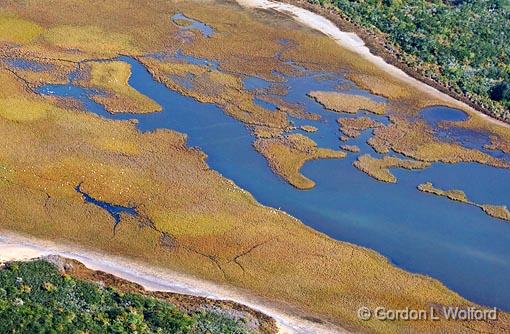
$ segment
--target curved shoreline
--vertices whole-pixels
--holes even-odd
[[[95,271],[101,271],[138,284],[148,291],[159,291],[185,294],[215,299],[228,300],[244,305],[272,317],[276,322],[280,333],[284,334],[331,333],[350,333],[343,329],[329,325],[315,323],[283,312],[286,311],[269,304],[269,300],[263,300],[259,298],[202,280],[172,271],[152,267],[121,257],[107,255],[73,246],[35,239],[4,231],[0,231],[0,262],[10,261],[27,260],[38,257],[50,255],[57,255],[67,258],[76,260],[82,263],[88,268]]]
[[[417,79],[410,75],[400,68],[389,63],[380,56],[373,54],[363,39],[353,32],[347,32],[343,31],[333,22],[325,17],[307,9],[286,2],[267,0],[235,0],[240,6],[247,8],[273,10],[290,16],[300,23],[324,34],[332,39],[339,45],[344,48],[361,56],[365,59],[394,77],[411,86],[423,92],[435,97],[456,105],[461,108],[475,114],[488,121],[506,128],[510,128],[510,124],[504,122],[474,108],[464,101],[459,100],[424,82]]]

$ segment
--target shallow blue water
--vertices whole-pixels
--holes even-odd
[[[433,106],[427,107],[422,109],[420,113],[421,117],[428,123],[433,126],[438,126],[440,122],[446,121],[457,122],[466,120],[470,117],[466,113],[460,110],[443,106]]]
[[[197,57],[185,54],[179,49],[174,53],[168,54],[170,53],[154,53],[146,55],[146,57],[149,57],[164,61],[175,62],[180,62],[202,66],[207,67],[212,70],[219,70],[219,62],[217,61],[204,58]]]
[[[28,70],[36,72],[39,72],[48,71],[52,69],[52,65],[50,64],[44,64],[36,61],[19,58],[14,58],[16,59],[7,59],[6,62],[8,66],[13,67],[17,69],[24,70]]]
[[[129,81],[134,88],[147,95],[163,106],[163,112],[144,115],[126,114],[111,115],[87,97],[94,93],[67,85],[41,87],[40,93],[70,96],[80,99],[90,111],[111,119],[137,119],[140,131],[149,131],[159,128],[169,128],[188,134],[188,145],[200,147],[208,156],[207,161],[210,166],[252,193],[261,203],[284,210],[300,219],[306,224],[335,238],[371,248],[381,253],[402,268],[434,277],[470,300],[510,311],[510,224],[486,216],[480,209],[417,191],[416,187],[419,183],[430,181],[442,188],[461,188],[474,202],[510,205],[510,171],[472,163],[455,165],[437,164],[422,171],[394,170],[399,180],[398,184],[388,184],[376,181],[351,166],[358,154],[349,154],[346,159],[310,161],[303,168],[303,173],[318,183],[314,189],[303,191],[297,190],[272,173],[263,157],[252,148],[253,137],[245,126],[225,114],[215,105],[203,104],[168,89],[154,80],[141,64],[127,57],[120,57],[132,66],[132,76]],[[337,118],[354,116],[329,112],[305,95],[312,90],[334,89],[343,80],[339,75],[325,80],[323,74],[310,72],[301,77],[287,79],[289,94],[285,97],[288,101],[301,103],[307,110],[321,115],[321,121],[291,120],[297,125],[309,124],[319,128],[319,132],[306,134],[323,147],[336,148],[340,145]],[[347,144],[356,144],[362,149],[361,154],[374,152],[365,142],[372,132],[368,129],[357,139],[348,140]],[[378,116],[379,121],[387,123],[386,117]],[[369,96],[366,91],[353,91]],[[249,79],[256,87],[257,80]]]
[[[181,13],[176,14],[171,17],[173,21],[179,20],[183,20],[189,22],[190,24],[191,25],[184,26],[180,26],[178,27],[182,30],[198,30],[206,37],[211,37],[214,33],[214,32],[213,28],[206,24],[197,20],[188,17]]]
[[[485,132],[477,130],[463,128],[455,125],[456,122],[464,121],[468,119],[469,117],[466,113],[460,110],[443,106],[433,106],[422,109],[420,115],[432,128],[436,137],[442,140],[459,144],[467,148],[479,150],[494,157],[510,161],[510,155],[498,150],[490,150],[485,147],[491,143],[490,135]]]

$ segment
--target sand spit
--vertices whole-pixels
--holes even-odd
[[[111,256],[87,250],[72,246],[34,239],[2,231],[0,235],[0,262],[23,260],[50,255],[57,255],[79,261],[92,270],[102,271],[141,285],[148,291],[158,291],[180,293],[217,299],[230,300],[247,306],[268,315],[276,320],[280,333],[284,334],[333,333],[349,333],[341,329],[322,324],[317,324],[286,313],[282,310],[277,309],[268,302],[230,289],[188,276],[167,270],[153,268],[119,257]]]
[[[247,8],[253,8],[273,10],[291,15],[297,21],[311,28],[319,31],[333,39],[342,47],[358,54],[368,61],[412,87],[420,91],[450,103],[455,104],[460,108],[464,109],[476,114],[493,123],[510,128],[510,124],[497,120],[438,90],[412,77],[399,68],[388,63],[382,58],[373,54],[360,37],[356,33],[342,31],[332,22],[326,18],[310,11],[291,4],[267,0],[236,0],[240,5]]]

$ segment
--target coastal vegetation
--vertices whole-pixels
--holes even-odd
[[[269,164],[274,171],[298,189],[309,189],[314,187],[315,183],[299,172],[306,161],[320,159],[344,158],[346,155],[343,151],[338,151],[322,148],[318,148],[316,143],[306,136],[299,134],[291,134],[286,136],[282,136],[272,139],[258,139],[254,144],[255,149],[258,151],[267,159]]]
[[[478,207],[484,211],[487,215],[503,220],[510,221],[510,212],[507,207],[503,205],[481,204],[476,203],[470,200],[465,193],[461,190],[445,190],[434,187],[431,182],[427,182],[419,185],[417,187],[420,191],[433,194],[438,196],[442,196],[452,200],[471,205]]]
[[[131,36],[121,32],[114,32],[105,30],[97,26],[87,25],[83,26],[71,25],[59,25],[47,30],[42,36],[45,41],[56,47],[67,49],[78,49],[85,52],[95,53],[98,52],[103,56],[114,56],[120,53],[136,52],[139,50]]]
[[[507,40],[510,33],[510,6],[507,0],[460,1],[422,0],[414,1],[316,0],[308,0],[313,3],[318,3],[325,7],[337,9],[345,18],[385,38],[381,44],[390,52],[397,54],[397,58],[426,77],[431,78],[449,89],[465,96],[487,110],[494,116],[510,122],[510,47]]]
[[[24,67],[8,66],[9,70],[31,87],[36,87],[45,84],[65,84],[68,80],[69,74],[75,69],[76,65],[70,62],[65,61],[61,61],[57,59],[47,59],[43,60],[38,60],[36,64],[42,69],[35,71],[29,66]],[[30,61],[31,57],[25,58],[24,55],[15,54],[11,54],[3,59],[7,63],[15,61],[22,61],[20,62]]]
[[[285,113],[290,116],[300,118],[300,119],[317,120],[321,118],[318,115],[304,110],[303,106],[297,103],[292,103],[287,101],[277,94],[267,95],[267,90],[264,94],[256,95],[258,99],[275,105],[277,110],[281,112]]]
[[[456,201],[464,203],[468,203],[469,201],[465,193],[461,190],[454,189],[452,190],[444,190],[434,187],[432,183],[430,182],[429,182],[418,185],[418,190],[429,193],[434,194],[439,196],[443,196]]]
[[[73,101],[36,94],[31,88],[38,75],[24,76],[1,62],[0,121],[0,228],[131,258],[152,265],[192,275],[290,305],[295,313],[358,331],[385,333],[431,332],[460,333],[470,331],[462,323],[443,320],[431,322],[405,322],[359,321],[355,313],[359,306],[428,309],[431,304],[468,306],[472,304],[433,279],[405,272],[371,250],[335,240],[312,230],[284,212],[261,205],[249,194],[207,166],[204,152],[187,146],[185,134],[167,130],[140,132],[133,122],[108,120],[87,112]],[[69,68],[79,68],[84,60],[111,59],[123,54],[138,58],[156,79],[184,95],[223,107],[227,114],[253,128],[258,139],[273,138],[261,144],[278,150],[276,160],[293,177],[299,174],[299,167],[319,150],[313,143],[283,133],[289,126],[286,112],[267,110],[253,103],[253,94],[243,89],[242,78],[248,74],[278,82],[277,72],[287,74],[295,71],[286,61],[291,59],[306,67],[335,71],[346,69],[360,78],[372,75],[363,88],[380,92],[382,96],[404,96],[391,106],[395,114],[412,114],[421,106],[438,101],[425,94],[417,94],[396,79],[389,85],[385,74],[339,46],[329,38],[309,31],[291,20],[278,20],[270,12],[252,13],[225,2],[207,2],[135,1],[86,2],[56,0],[52,6],[42,1],[4,1],[1,8],[16,22],[14,32],[4,29],[0,31],[1,60],[22,56],[28,59],[69,64],[50,71],[59,80]],[[395,118],[388,133],[381,130],[377,137],[384,149],[415,152],[418,139],[429,134],[426,125],[412,126]],[[138,216],[123,215],[114,236],[111,232],[113,218],[103,209],[86,201],[76,191],[77,184],[93,198],[135,209]],[[212,26],[218,32],[208,39],[193,31],[182,31],[168,18],[178,11]],[[152,54],[174,55],[179,48],[184,54],[219,61],[221,68],[186,64],[174,59],[156,59]],[[510,320],[507,313],[501,312],[497,324],[478,322],[470,324],[477,331],[508,331]],[[445,157],[460,146],[438,142],[434,149],[421,155],[423,159]],[[474,125],[496,134],[504,146],[510,140],[500,128],[482,122]],[[192,88],[183,87],[174,76],[194,76]],[[398,134],[406,131],[406,146],[400,146]],[[296,47],[283,48],[281,39],[291,40]],[[454,161],[474,160],[466,154]]]
[[[56,265],[63,261],[54,258],[24,262],[9,262],[0,268],[0,332],[5,333],[133,333],[147,334],[158,333],[205,334],[242,334],[271,333],[256,326],[252,328],[246,323],[249,318],[241,318],[234,312],[216,306],[204,304],[198,297],[194,306],[186,308],[177,306],[162,298],[158,298],[136,291],[122,291],[101,282],[88,281],[75,277]],[[73,267],[72,263],[65,263],[65,267]],[[89,271],[81,266],[80,271]]]
[[[280,111],[273,112],[261,107],[254,103],[253,98],[253,94],[243,89],[243,84],[241,79],[234,75],[217,70],[213,70],[205,66],[154,59],[150,57],[141,58],[141,60],[151,73],[169,88],[174,89],[185,95],[193,97],[201,102],[212,103],[222,106],[227,113],[233,117],[249,125],[260,125],[269,127],[285,129],[289,124],[285,113]],[[179,82],[178,78],[183,78],[190,75],[193,77],[193,84],[191,88],[187,87]]]
[[[1,39],[8,42],[17,43],[28,43],[39,35],[43,30],[43,28],[37,24],[29,20],[25,20],[5,13],[0,13],[0,35]]]
[[[484,212],[489,215],[496,218],[508,221],[510,221],[510,212],[508,208],[508,207],[501,205],[481,204],[483,205],[479,205]]]
[[[340,147],[342,150],[351,152],[356,153],[360,151],[360,148],[358,146],[354,145],[341,145]]]
[[[131,73],[131,69],[128,63],[120,61],[103,61],[99,62],[88,62],[83,65],[84,78],[77,82],[84,87],[92,88],[100,91],[100,94],[93,94],[92,99],[99,103],[104,105],[109,112],[118,112],[147,113],[161,111],[161,106],[146,96],[133,89],[128,83]]]
[[[340,124],[340,129],[343,134],[351,138],[356,138],[360,135],[362,131],[372,128],[383,126],[383,124],[372,119],[367,117],[359,117],[357,118],[341,118],[336,121]]]
[[[308,132],[312,133],[318,131],[318,128],[314,126],[308,125],[304,125],[300,127],[300,129],[306,132]]]
[[[368,141],[369,146],[370,145],[379,153],[385,154],[394,151],[402,154],[406,156],[420,161],[433,162],[455,163],[462,162],[476,162],[502,168],[510,168],[510,164],[506,161],[496,158],[480,150],[465,147],[456,143],[440,140],[435,137],[427,124],[422,121],[414,121],[405,117],[398,117],[394,115],[390,118],[391,122],[389,125],[375,128],[372,136]]]
[[[328,109],[339,112],[351,113],[354,114],[361,110],[365,110],[377,114],[383,114],[386,108],[385,104],[376,102],[367,97],[359,95],[350,94],[335,92],[313,91],[308,94],[311,97]]]
[[[400,168],[412,170],[415,169],[422,169],[430,166],[430,163],[407,159],[401,159],[390,156],[385,156],[379,159],[373,157],[369,154],[366,154],[359,157],[353,164],[354,166],[377,180],[389,183],[396,183],[397,181],[396,177],[390,172],[390,168]]]

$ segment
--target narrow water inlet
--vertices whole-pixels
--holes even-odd
[[[210,26],[200,21],[190,18],[186,16],[182,13],[176,13],[171,17],[172,21],[178,25],[181,30],[197,30],[201,32],[203,36],[208,37],[206,38],[212,37],[214,33],[214,29]],[[183,21],[188,25],[182,25],[177,22]]]
[[[124,213],[133,216],[139,216],[135,208],[112,204],[107,202],[96,199],[91,196],[83,191],[82,191],[81,187],[81,183],[76,186],[75,190],[82,195],[83,199],[87,202],[95,205],[107,211],[114,219],[113,231],[115,234],[117,226],[121,223],[121,215]]]

